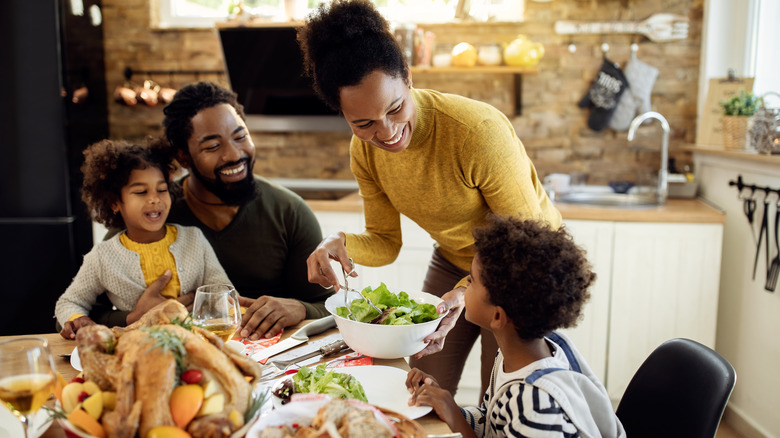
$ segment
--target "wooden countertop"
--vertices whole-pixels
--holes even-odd
[[[77,376],[78,372],[70,365],[69,358],[63,358],[58,355],[70,354],[76,346],[76,342],[62,338],[58,333],[45,333],[47,334],[25,335],[26,336],[37,336],[45,338],[49,344],[49,348],[54,357],[56,370],[68,381]],[[415,420],[423,427],[428,434],[444,434],[452,432],[449,428],[432,410],[429,414]],[[376,365],[393,366],[407,371],[410,369],[407,362],[403,358],[395,359],[378,359],[374,358],[372,362]],[[66,438],[65,432],[59,424],[55,422],[47,431],[42,434],[40,438]],[[312,320],[305,320],[296,326],[285,329],[283,339],[291,335],[299,328]],[[315,340],[338,332],[335,328],[315,336],[310,339]],[[0,341],[13,338],[21,336],[0,336]]]
[[[564,219],[627,222],[681,223],[725,223],[726,215],[721,211],[698,199],[668,199],[666,205],[662,206],[627,209],[623,208],[614,208],[560,203],[556,204]]]
[[[628,209],[557,203],[556,205],[564,219],[577,220],[612,221],[625,222],[694,223],[725,223],[725,213],[698,199],[669,199],[665,206]],[[356,192],[336,201],[310,200],[306,202],[314,211],[323,212],[335,212],[360,213],[364,210],[360,195]]]

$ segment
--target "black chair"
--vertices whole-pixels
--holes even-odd
[[[688,339],[676,338],[665,342],[655,349],[642,364],[630,381],[615,412],[625,428],[628,438],[659,437],[711,438],[715,436],[722,415],[736,381],[736,373],[731,364],[717,352],[697,342]]]

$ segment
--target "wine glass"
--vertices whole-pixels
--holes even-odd
[[[0,398],[8,409],[20,420],[26,438],[30,429],[30,418],[48,399],[55,381],[55,369],[52,357],[45,339],[37,337],[23,337],[0,342]]]
[[[199,324],[205,329],[215,334],[225,342],[229,341],[238,329],[241,321],[241,315],[237,292],[233,286],[226,284],[214,284],[197,287],[192,312],[194,321]]]

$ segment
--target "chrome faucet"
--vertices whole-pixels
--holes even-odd
[[[651,111],[641,114],[633,119],[628,130],[628,141],[633,141],[637,128],[646,120],[652,118],[659,120],[663,129],[661,159],[661,165],[658,174],[657,197],[657,201],[659,205],[665,204],[668,191],[668,155],[670,128],[667,120],[658,112]]]

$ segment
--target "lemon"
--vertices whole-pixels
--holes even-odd
[[[451,65],[459,67],[472,67],[476,64],[477,58],[477,50],[471,44],[464,42],[455,45],[452,51],[452,56]]]

